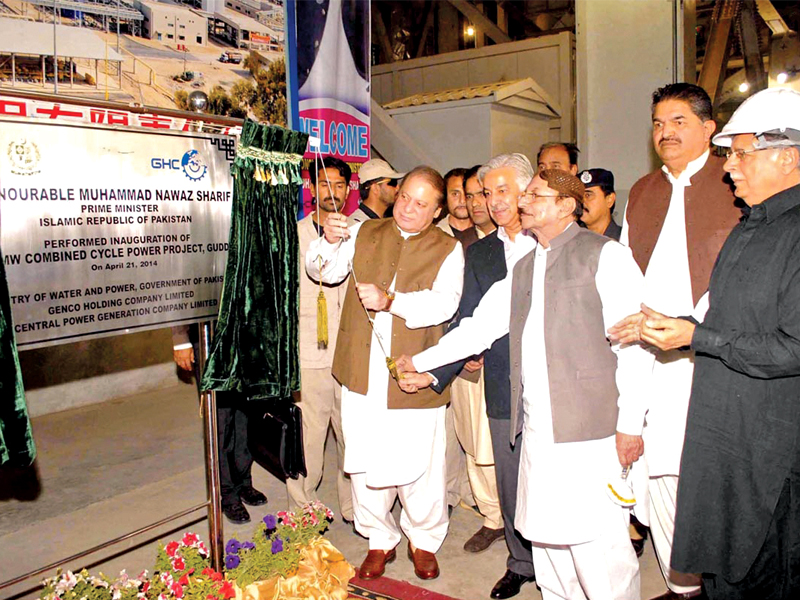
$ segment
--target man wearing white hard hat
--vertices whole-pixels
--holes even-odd
[[[647,317],[641,328],[641,340],[663,349],[692,346],[697,356],[681,466],[672,565],[678,571],[702,572],[705,591],[710,599],[792,599],[800,597],[800,344],[800,92],[777,88],[757,93],[742,104],[713,142],[728,149],[725,170],[730,174],[738,195],[750,209],[725,242],[713,271],[709,286],[710,306],[701,324],[686,318],[668,318],[644,308]]]
[[[398,181],[406,174],[395,171],[386,161],[379,159],[373,159],[364,163],[359,170],[358,174],[360,183],[359,190],[361,202],[358,208],[348,217],[348,224],[352,224],[378,218],[389,217],[396,198]]]

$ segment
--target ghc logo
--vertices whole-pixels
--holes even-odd
[[[151,158],[151,167],[155,169],[169,169],[178,171],[182,170],[186,177],[193,181],[198,181],[204,177],[207,171],[207,167],[203,162],[197,150],[190,150],[185,153],[182,158],[161,158],[155,157]]]

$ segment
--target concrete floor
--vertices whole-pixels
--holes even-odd
[[[203,502],[205,498],[202,427],[194,385],[178,384],[169,388],[39,417],[32,422],[39,454],[35,473],[0,473],[0,583]],[[463,600],[484,599],[505,569],[506,548],[500,541],[480,555],[463,552],[462,543],[481,526],[481,519],[470,510],[457,508],[452,515],[449,535],[438,555],[442,574],[436,581],[424,582],[417,580],[403,550],[387,569],[387,575]],[[157,541],[146,543],[134,539],[75,562],[69,569],[92,565],[91,571],[115,574],[125,567],[132,574],[153,566]],[[255,485],[271,499],[265,507],[249,508],[254,522],[268,513],[283,509],[288,505],[284,485],[255,464],[253,471]],[[326,536],[357,567],[367,551],[367,542],[337,519]],[[650,543],[641,559],[643,599],[650,598],[666,590]],[[208,540],[207,522],[201,511],[153,532],[166,542],[190,529]],[[0,598],[35,598],[38,577],[0,591]],[[319,498],[338,513],[332,477],[324,477]],[[252,525],[235,526],[225,522],[225,540],[235,531],[242,540],[252,532]],[[535,586],[528,583],[517,598],[531,600],[542,598]],[[335,454],[330,443],[326,456],[327,473],[335,469]]]

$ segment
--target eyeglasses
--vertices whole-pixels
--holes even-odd
[[[394,179],[390,179],[386,181],[386,184],[391,187],[395,187],[396,188],[398,184],[398,180]]]
[[[536,194],[532,192],[524,192],[520,195],[520,199],[524,197],[526,198],[530,198],[534,200],[544,199],[551,198],[562,198],[567,196],[562,194],[554,195],[548,195]]]
[[[743,149],[736,150],[730,149],[726,150],[725,155],[727,160],[733,156],[737,156],[736,157],[739,161],[743,161],[746,155],[757,152],[765,150],[773,149],[775,148],[755,148],[747,150]]]

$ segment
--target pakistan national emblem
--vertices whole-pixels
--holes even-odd
[[[11,166],[11,172],[20,175],[33,175],[39,173],[40,154],[36,144],[25,139],[10,142],[7,152]]]

